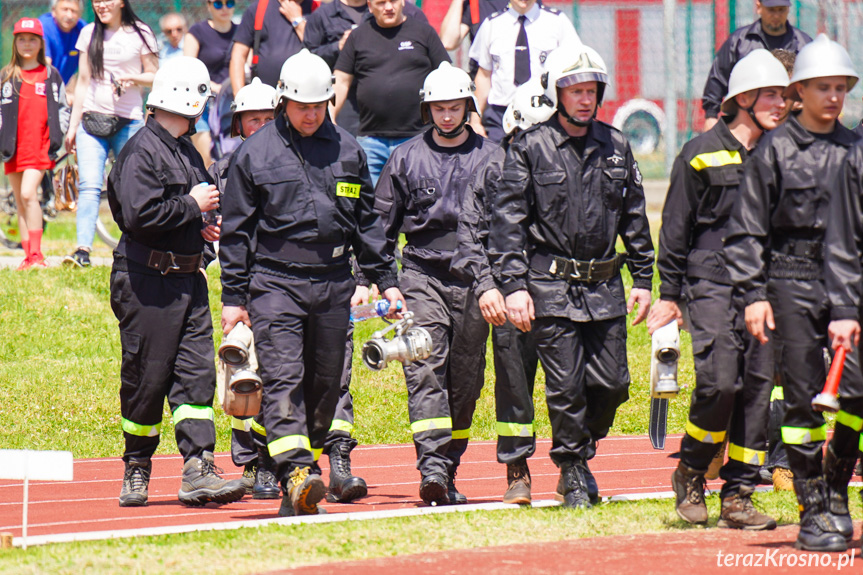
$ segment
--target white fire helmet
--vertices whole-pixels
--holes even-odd
[[[476,88],[468,73],[461,69],[453,66],[448,62],[442,62],[437,69],[428,74],[420,91],[421,105],[421,113],[423,122],[430,122],[430,117],[427,104],[431,102],[438,102],[467,99],[467,106],[466,119],[470,111],[478,111],[478,106],[474,95]]]
[[[597,107],[601,106],[605,89],[609,84],[609,78],[606,65],[603,59],[596,50],[577,42],[569,42],[560,46],[550,54],[545,65],[547,72],[543,74],[541,81],[546,95],[553,107],[557,107],[558,101],[558,88],[565,88],[580,83],[594,81],[598,82],[597,91]]]
[[[851,92],[859,78],[847,50],[839,44],[831,40],[824,34],[819,34],[815,40],[803,47],[797,56],[792,76],[784,94],[785,98],[796,100],[800,100],[796,84],[802,81],[820,78],[839,76],[847,76],[847,89]]]
[[[260,79],[256,77],[250,83],[239,90],[231,106],[233,112],[231,126],[231,137],[235,137],[241,135],[240,131],[240,120],[242,112],[251,111],[275,110],[276,89],[266,84],[263,84]]]
[[[535,124],[543,122],[552,117],[555,111],[544,94],[543,89],[538,80],[531,80],[517,88],[512,101],[505,111],[502,122],[504,130],[507,135],[512,134],[516,129],[525,130]]]
[[[147,99],[147,107],[164,110],[190,119],[198,117],[204,112],[207,102],[212,96],[210,85],[210,78],[206,65],[196,58],[185,56],[179,56],[164,62],[155,74],[152,90]]]
[[[286,60],[282,66],[278,83],[275,103],[277,107],[284,100],[290,100],[301,103],[319,103],[333,100],[335,96],[334,86],[335,80],[330,68],[323,59],[304,48]]]
[[[736,100],[736,96],[754,90],[772,87],[786,88],[790,82],[785,66],[766,49],[756,49],[737,62],[733,68],[729,78],[728,93],[722,102],[722,110],[725,114],[732,115],[736,114],[739,107]]]

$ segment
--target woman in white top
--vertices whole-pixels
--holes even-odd
[[[87,25],[80,34],[76,47],[80,54],[78,79],[69,129],[66,138],[67,150],[77,149],[79,176],[79,199],[76,223],[77,231],[77,250],[63,261],[83,268],[90,265],[89,253],[92,246],[99,209],[105,164],[109,150],[113,150],[116,157],[125,143],[143,124],[143,88],[151,86],[158,66],[158,51],[156,39],[151,29],[136,16],[131,6],[131,0],[92,0],[95,17],[94,23]]]

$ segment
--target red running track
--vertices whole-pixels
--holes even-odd
[[[120,508],[117,503],[124,465],[119,458],[75,460],[72,483],[34,482],[30,484],[28,537],[48,536],[47,542],[63,534],[101,532],[97,538],[124,536],[119,531],[153,528],[178,528],[206,524],[239,523],[276,518],[280,500],[258,501],[248,497],[236,503],[221,506],[213,504],[200,508],[188,508],[177,501],[182,463],[180,456],[155,456],[149,492],[149,505],[144,508]],[[665,451],[654,450],[646,437],[611,437],[600,442],[597,457],[590,462],[602,496],[640,498],[670,491],[670,476],[677,463],[676,455],[682,435],[669,436]],[[415,452],[412,445],[359,446],[352,455],[354,473],[364,478],[369,486],[369,496],[353,504],[323,504],[329,514],[416,509],[423,505],[418,496],[419,473],[415,468]],[[477,441],[470,444],[459,470],[457,485],[472,503],[499,503],[505,488],[505,467],[497,463],[494,441]],[[551,441],[539,440],[536,455],[530,459],[534,502],[553,499],[559,472],[548,457]],[[0,531],[22,536],[23,482],[0,481]],[[217,454],[216,460],[228,478],[239,478],[242,470],[233,465],[228,454]],[[328,457],[321,458],[325,482],[328,476]],[[718,488],[720,482],[709,482],[708,488]]]

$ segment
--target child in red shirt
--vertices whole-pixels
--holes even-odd
[[[57,75],[49,83],[49,74],[60,74],[46,63],[42,25],[37,19],[23,18],[15,24],[11,63],[0,71],[0,105],[7,129],[0,128],[0,139],[4,145],[5,174],[9,177],[17,206],[19,227],[26,256],[18,269],[23,270],[34,266],[47,267],[41,248],[42,230],[42,213],[38,195],[44,172],[54,167],[53,155],[59,147],[52,146],[51,124],[60,125],[56,122],[49,122],[49,111],[58,114],[58,106],[48,103],[56,104],[62,91],[62,80],[59,80],[61,90],[57,90]]]

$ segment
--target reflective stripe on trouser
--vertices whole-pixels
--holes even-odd
[[[702,279],[688,278],[685,292],[689,311],[696,382],[692,395],[685,435],[681,443],[681,461],[693,469],[706,470],[726,436],[729,443],[729,460],[719,472],[723,480],[722,497],[734,495],[742,485],[753,486],[758,484],[758,471],[765,458],[767,446],[767,427],[773,383],[774,359],[772,342],[762,345],[747,332],[744,320],[745,305],[741,297],[732,297],[733,287]]]
[[[829,347],[827,328],[830,320],[826,291],[821,281],[772,279],[768,283],[768,297],[773,309],[776,326],[774,336],[780,347],[780,356],[776,359],[780,369],[787,411],[782,424],[782,438],[785,444],[790,467],[796,479],[810,479],[822,475],[823,444],[826,436],[825,421],[822,414],[813,410],[811,406],[812,398],[822,390],[826,376],[826,371],[823,350]],[[847,355],[839,390],[841,408],[851,414],[862,415],[858,410],[863,396],[863,387],[859,359],[859,348]],[[838,425],[831,444],[837,457],[847,457],[857,453],[860,434],[843,425]]]
[[[258,457],[258,448],[263,446],[265,442],[260,440],[256,441],[252,432],[252,427],[254,423],[254,417],[242,418],[232,417],[231,452],[232,461],[237,466],[243,466],[255,462]]]
[[[352,436],[354,420],[353,399],[349,389],[352,375],[353,343],[353,326],[351,322],[347,335],[345,350],[345,364],[340,380],[340,394],[333,421],[327,435],[324,447],[324,453],[328,454],[334,444],[347,441],[353,449],[358,443]]]
[[[497,424],[497,459],[499,463],[514,463],[528,458],[535,452],[536,444],[533,422],[534,418],[533,390],[538,361],[532,332],[524,333],[517,329],[508,321],[504,326],[492,327],[492,337],[495,374],[495,404]]]
[[[774,387],[771,393],[771,397],[768,430],[768,454],[766,464],[767,468],[772,471],[776,467],[790,469],[786,448],[781,438],[781,425],[787,409],[784,397],[784,389],[782,385],[781,369],[777,365],[776,358],[781,356],[781,346],[775,337],[773,342],[774,352]]]
[[[154,453],[159,443],[158,427],[161,422],[165,399],[173,413],[180,412],[173,426],[179,452],[186,459],[215,449],[215,433],[211,410],[215,389],[215,356],[213,348],[212,326],[206,280],[199,273],[164,276],[118,270],[127,262],[120,260],[112,271],[110,282],[112,309],[119,323],[122,352],[120,400],[125,443],[124,460],[147,460]],[[206,412],[205,418],[193,417]]]
[[[488,325],[482,318],[477,299],[469,288],[457,283],[444,281],[405,266],[400,281],[400,286],[408,307],[415,315],[415,325],[427,329],[433,341],[431,356],[426,359],[404,367],[408,396],[408,409],[418,461],[417,466],[422,475],[437,473],[447,474],[457,467],[466,448],[474,411],[484,381],[485,343],[488,337]],[[420,422],[439,422],[445,419],[451,419],[450,427],[435,425],[427,427]]]
[[[345,344],[349,321],[349,303],[355,284],[346,269],[343,279],[315,280],[308,278],[279,277],[261,272],[253,273],[249,290],[251,297],[249,308],[264,388],[261,414],[254,420],[265,429],[268,450],[273,458],[276,477],[283,483],[294,467],[311,466],[322,450],[338,403],[340,382],[345,354]]]
[[[626,354],[626,317],[621,317],[603,321],[576,322],[556,317],[538,317],[533,328],[535,335],[538,355],[546,374],[546,398],[552,430],[552,445],[550,456],[556,465],[580,458],[589,459],[595,452],[595,442],[605,436],[614,418],[617,407],[627,399],[630,380]],[[594,376],[588,374],[588,365]]]

